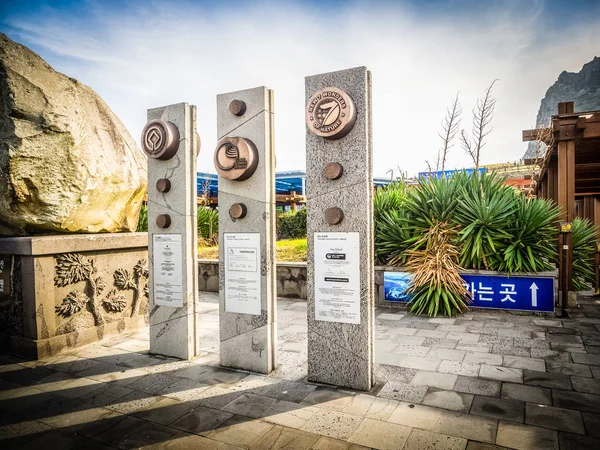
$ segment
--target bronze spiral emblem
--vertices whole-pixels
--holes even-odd
[[[242,181],[250,178],[257,168],[258,162],[258,153],[254,144],[248,139],[237,137],[225,137],[218,142],[214,157],[215,169],[221,177],[230,180]]]
[[[179,131],[173,123],[161,120],[151,120],[145,127],[142,133],[142,148],[147,156],[154,159],[167,160],[173,157],[177,151],[179,146]]]

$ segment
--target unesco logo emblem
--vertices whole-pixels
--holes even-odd
[[[171,122],[160,120],[151,120],[145,127],[142,133],[142,137],[141,141],[143,150],[149,158],[163,160],[167,160],[173,157],[179,148],[180,137],[178,128]]]
[[[306,107],[306,123],[310,131],[316,135],[324,138],[333,140],[342,138],[351,131],[356,121],[356,108],[352,99],[346,92],[334,87],[329,87],[317,91],[309,100]]]

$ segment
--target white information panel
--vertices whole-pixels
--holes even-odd
[[[360,276],[359,253],[359,232],[340,233],[340,232],[332,233],[319,232],[314,234],[315,320],[360,324]]]
[[[153,269],[154,303],[156,305],[174,307],[183,307],[184,303],[183,299],[182,280],[182,238],[180,234],[153,234]]]
[[[260,268],[261,254],[259,233],[223,233],[224,242],[225,274],[225,308],[227,312],[261,315],[261,273]]]

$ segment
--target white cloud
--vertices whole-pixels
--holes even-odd
[[[470,129],[470,109],[493,79],[500,78],[494,90],[497,101],[494,129],[482,154],[483,164],[518,160],[525,150],[520,131],[533,126],[541,98],[562,70],[577,71],[595,55],[600,37],[599,20],[575,24],[557,34],[545,27],[539,5],[528,13],[520,7],[491,10],[484,14],[424,17],[397,6],[352,3],[336,11],[273,2],[208,10],[190,3],[154,2],[118,10],[104,9],[100,3],[89,2],[89,21],[55,12],[8,18],[16,39],[47,49],[55,68],[93,87],[119,116],[136,139],[144,126],[146,108],[185,101],[198,106],[199,131],[203,143],[198,169],[213,172],[212,155],[216,141],[216,94],[263,85],[275,90],[277,170],[304,169],[304,76],[366,64],[373,74],[373,102],[375,174],[384,175],[388,169],[399,167],[412,174],[426,169],[425,160],[433,161],[440,143],[437,134],[449,100],[460,90],[464,113],[462,126]],[[464,167],[472,165],[457,143],[449,155],[448,167]]]

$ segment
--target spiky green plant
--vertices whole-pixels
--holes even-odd
[[[378,219],[382,214],[401,209],[407,196],[407,188],[405,183],[400,181],[394,181],[386,186],[379,188],[375,191],[373,202],[374,219],[376,224]]]
[[[501,259],[495,259],[499,262],[496,270],[510,272],[535,272],[551,270],[556,260],[556,222],[559,216],[559,209],[552,201],[541,199],[527,199],[521,195],[516,197],[514,201],[515,205],[514,213],[508,224],[507,232],[510,236],[503,245]]]
[[[412,227],[417,231],[426,232],[435,222],[448,223],[452,223],[455,210],[458,206],[461,183],[454,180],[461,180],[460,176],[448,178],[435,178],[421,179],[419,186],[409,189],[404,206],[412,217]]]
[[[573,258],[572,271],[573,284],[575,289],[580,291],[592,289],[590,283],[594,281],[595,276],[594,272],[595,242],[599,235],[598,230],[588,219],[575,218],[573,222],[572,237]]]
[[[515,191],[505,188],[502,178],[474,173],[463,187],[457,209],[452,218],[460,227],[460,241],[461,245],[460,258],[461,266],[467,268],[496,270],[501,260],[502,243],[511,238],[507,229],[515,210]]]
[[[425,313],[430,316],[435,316],[439,313],[449,316],[464,312],[468,309],[467,304],[470,300],[470,294],[466,289],[463,281],[459,274],[458,256],[459,251],[456,245],[457,235],[457,229],[447,223],[439,222],[434,222],[426,233],[422,236],[416,249],[410,250],[406,269],[414,275],[410,286],[407,291],[412,297],[410,305],[410,311],[418,315]]]
[[[378,219],[375,223],[375,250],[376,256],[379,262],[386,263],[390,265],[402,265],[406,263],[408,255],[407,253],[414,241],[413,229],[410,224],[410,217],[408,213],[405,209],[390,209],[392,210],[379,212]]]
[[[199,206],[197,210],[197,220],[198,238],[206,241],[208,245],[216,245],[218,242],[218,211],[204,206]]]

